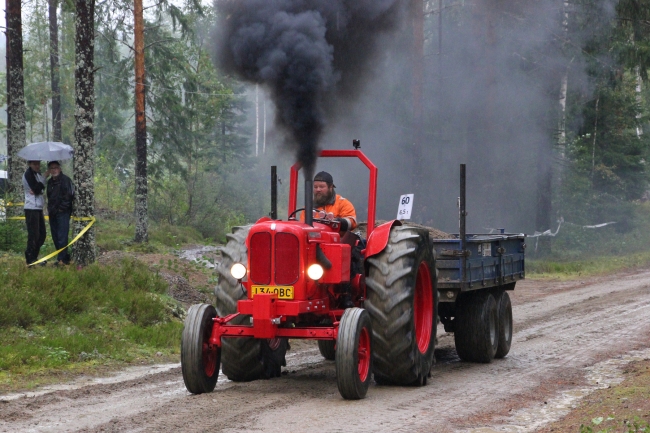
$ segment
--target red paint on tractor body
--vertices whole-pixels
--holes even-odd
[[[247,275],[241,282],[242,290],[247,293],[247,299],[238,301],[238,313],[214,319],[214,325],[210,335],[209,344],[221,347],[221,338],[250,337],[263,339],[282,338],[304,338],[320,340],[337,340],[339,321],[344,312],[339,301],[344,289],[349,286],[357,306],[362,306],[365,298],[365,275],[357,273],[351,281],[351,245],[342,242],[338,228],[323,221],[314,220],[313,227],[297,220],[280,221],[262,217],[250,229],[246,243],[248,250]],[[368,245],[365,251],[375,254],[385,248],[391,227],[400,221],[394,221],[374,228],[376,206],[377,168],[360,150],[322,150],[320,157],[356,157],[369,169],[368,225]],[[289,203],[288,215],[296,210],[299,163],[291,167]],[[308,267],[317,263],[323,267],[323,276],[317,281],[312,280],[307,273]],[[228,323],[240,314],[251,316],[251,324],[233,325]],[[359,350],[361,357],[369,362],[368,347],[364,344]],[[360,364],[360,371],[368,374],[365,360]],[[322,325],[325,318],[332,325]]]
[[[401,225],[400,220],[392,220],[379,226],[368,236],[366,248],[364,254],[366,258],[373,256],[384,250],[388,242],[392,227]]]

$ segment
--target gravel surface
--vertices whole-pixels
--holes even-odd
[[[179,366],[170,366],[168,370],[98,382],[84,383],[65,389],[57,389],[38,394],[0,396],[0,431],[5,432],[156,432],[167,431],[190,432],[237,432],[248,431],[271,432],[473,432],[477,433],[534,431],[563,414],[556,403],[566,395],[584,396],[609,376],[603,373],[603,379],[593,379],[601,365],[611,365],[612,378],[622,363],[607,362],[613,359],[623,360],[650,347],[650,270],[569,282],[523,280],[511,294],[515,326],[512,350],[506,358],[487,364],[462,363],[456,355],[451,336],[438,327],[439,345],[436,351],[437,362],[427,386],[419,388],[371,385],[366,400],[344,402],[337,391],[334,363],[322,359],[314,342],[293,340],[284,374],[281,378],[234,384],[221,376],[214,393],[193,396],[185,390]],[[570,398],[564,406],[567,411],[572,403]]]

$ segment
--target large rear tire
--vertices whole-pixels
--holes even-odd
[[[223,373],[232,381],[247,381],[278,376],[282,365],[286,365],[285,356],[288,346],[286,338],[281,344],[276,345],[273,340],[267,341],[247,337],[245,338],[222,338],[221,360]],[[237,301],[247,297],[242,285],[230,275],[230,269],[234,263],[241,263],[247,266],[247,248],[245,242],[251,227],[251,226],[234,227],[232,234],[227,235],[228,243],[221,249],[222,261],[217,265],[216,269],[219,274],[219,280],[215,290],[217,312],[220,318],[237,312]],[[228,323],[239,325],[249,324],[249,316],[240,315]]]
[[[381,384],[418,385],[425,385],[434,361],[434,350],[436,334],[436,283],[435,262],[429,242],[429,232],[414,227],[402,226],[395,226],[391,230],[387,246],[382,252],[368,259],[368,275],[366,279],[367,295],[364,305],[370,315],[373,332],[373,369],[376,381]]]
[[[337,348],[335,356],[337,383],[340,394],[344,399],[357,400],[365,397],[371,380],[372,366],[372,331],[370,318],[366,310],[358,308],[350,308],[345,310],[338,329]]]
[[[465,293],[457,300],[454,336],[457,354],[464,361],[484,363],[490,363],[495,356],[498,346],[498,317],[497,304],[492,294],[486,291],[474,293]]]
[[[218,380],[220,360],[220,350],[217,346],[209,347],[209,341],[213,326],[213,319],[216,315],[216,309],[210,304],[197,304],[191,306],[186,317],[181,342],[181,355],[182,373],[185,385],[188,391],[194,394],[208,393],[213,391]]]
[[[511,347],[513,330],[513,322],[511,301],[508,293],[504,290],[501,290],[495,294],[495,299],[497,304],[498,318],[498,325],[499,329],[498,336],[498,347],[494,358],[504,358],[509,352]]]

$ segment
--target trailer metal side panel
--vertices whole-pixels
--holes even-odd
[[[438,290],[446,295],[439,298],[441,302],[446,302],[454,301],[459,292],[509,285],[525,277],[524,255],[525,245],[525,235],[511,234],[488,235],[482,234],[468,234],[466,238],[466,252],[461,251],[461,242],[457,234],[455,239],[433,239],[433,247],[436,251],[438,275]],[[462,264],[464,256],[466,264],[463,272]]]

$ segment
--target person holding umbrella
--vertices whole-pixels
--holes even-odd
[[[27,145],[18,152],[18,156],[28,161],[28,168],[23,176],[23,185],[25,193],[25,203],[24,208],[28,234],[27,248],[25,252],[26,261],[28,265],[36,261],[41,247],[45,239],[45,226],[43,214],[45,179],[49,174],[49,170],[45,172],[45,178],[40,173],[40,160],[55,161],[73,158],[73,148],[66,144],[58,142],[40,142]],[[70,210],[64,205],[63,210],[68,212],[68,216],[65,224],[69,227]],[[54,223],[58,233],[62,232],[65,228],[60,224]],[[58,249],[67,245],[67,227],[64,242]],[[63,256],[59,255],[59,259],[65,263],[67,250]],[[53,235],[56,246],[59,239]],[[59,212],[58,206],[55,210],[55,214]],[[54,176],[61,175],[59,166],[59,173]]]
[[[25,253],[26,264],[29,265],[37,260],[40,249],[44,243],[46,235],[46,231],[43,213],[45,183],[45,179],[40,172],[40,160],[29,160],[27,169],[23,175],[22,180],[24,191],[24,212],[28,235],[27,246]],[[45,177],[50,173],[46,172]]]
[[[48,164],[48,172],[52,175],[47,183],[48,212],[51,235],[56,249],[58,250],[67,246],[68,242],[69,225],[72,209],[72,205],[74,193],[74,187],[70,178],[62,173],[59,161],[50,161]],[[70,256],[66,248],[57,255],[57,265],[68,265],[70,262]]]

